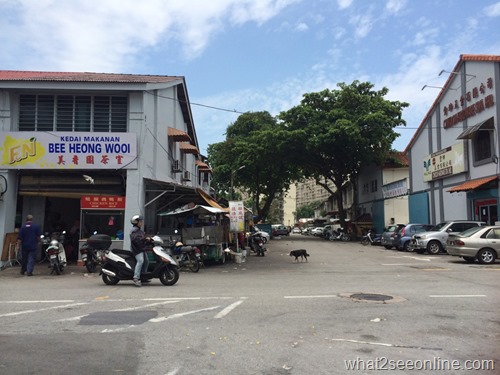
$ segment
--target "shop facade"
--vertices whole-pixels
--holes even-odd
[[[498,179],[499,171],[500,139],[498,121],[500,114],[500,108],[497,103],[500,87],[500,55],[461,55],[455,67],[448,73],[449,77],[405,151],[410,161],[410,187],[409,204],[410,222],[421,222],[435,224],[447,220],[482,220],[491,225],[498,221],[498,209],[500,204]]]
[[[200,152],[184,77],[89,73],[71,73],[0,71],[0,172],[2,184],[0,207],[0,238],[14,231],[21,226],[27,214],[32,214],[44,232],[79,230],[75,237],[81,240],[95,232],[109,234],[116,242],[115,247],[129,248],[130,217],[138,213],[145,217],[145,229],[153,233],[159,233],[158,213],[177,208],[189,203],[206,204],[209,200],[211,171]],[[171,228],[161,228],[167,233]]]

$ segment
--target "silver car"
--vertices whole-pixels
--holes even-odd
[[[447,242],[446,249],[447,253],[454,256],[462,257],[466,262],[471,263],[477,261],[482,264],[493,264],[497,258],[500,251],[500,226],[483,226],[481,227],[474,227],[455,235],[449,235]]]

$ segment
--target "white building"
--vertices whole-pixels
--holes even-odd
[[[456,219],[482,220],[492,224],[498,221],[499,191],[498,183],[499,169],[498,161],[500,137],[498,123],[500,108],[497,104],[500,91],[500,55],[461,55],[456,65],[451,71],[447,80],[405,151],[410,161],[410,179],[411,193],[409,197],[410,221],[436,224],[442,221]]]
[[[185,81],[183,77],[92,73],[70,73],[11,71],[0,71],[0,176],[2,197],[0,203],[0,239],[19,228],[27,214],[32,214],[44,232],[70,228],[77,219],[81,221],[81,237],[88,236],[89,232],[97,230],[101,233],[109,233],[122,246],[128,247],[130,225],[130,218],[135,214],[145,215],[145,229],[154,233],[166,229],[156,214],[193,202],[212,204],[209,194],[211,171],[200,154]]]

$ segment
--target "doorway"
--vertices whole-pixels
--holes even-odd
[[[487,223],[487,225],[494,225],[498,220],[498,208],[497,199],[488,199],[476,200],[475,204],[476,210],[476,219]]]

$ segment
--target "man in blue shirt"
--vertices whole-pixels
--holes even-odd
[[[27,215],[25,223],[20,230],[18,236],[18,243],[21,247],[21,252],[22,256],[21,263],[21,274],[24,275],[25,271],[28,276],[33,276],[33,272],[35,263],[36,251],[39,240],[40,242],[41,230],[37,224],[33,223],[33,215]]]

